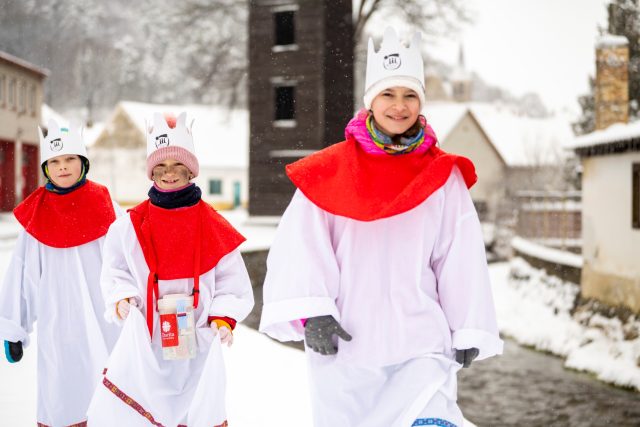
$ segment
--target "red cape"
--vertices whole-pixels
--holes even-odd
[[[156,307],[159,296],[158,280],[169,280],[183,278],[194,278],[194,307],[198,307],[199,295],[199,276],[213,269],[223,257],[237,248],[246,239],[209,205],[201,200],[198,204],[190,207],[174,209],[164,209],[152,204],[147,200],[129,210],[131,220],[150,272],[147,281],[147,323],[150,335],[153,333],[153,305],[155,295]]]
[[[48,191],[43,187],[38,188],[14,209],[14,215],[27,232],[41,243],[56,248],[66,248],[79,246],[97,239],[105,235],[110,225],[115,219],[115,211],[107,188],[88,180],[85,184],[70,193],[64,194],[58,194]]]
[[[348,139],[291,164],[286,167],[287,174],[296,187],[310,200],[320,208],[330,213],[362,221],[371,221],[389,217],[403,213],[419,205],[446,182],[454,165],[459,168],[465,180],[466,185],[470,188],[477,180],[473,163],[467,158],[446,153],[435,146],[423,153],[414,153],[399,155],[374,156],[366,153],[354,139]]]

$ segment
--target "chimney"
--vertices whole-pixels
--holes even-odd
[[[629,52],[627,39],[623,36],[604,35],[598,38],[596,45],[596,68],[595,91],[595,130],[605,129],[615,123],[628,123],[628,97],[628,74]]]

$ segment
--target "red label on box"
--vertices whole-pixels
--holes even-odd
[[[161,333],[162,347],[174,347],[179,345],[178,332],[177,321],[176,314],[160,314],[160,327]]]

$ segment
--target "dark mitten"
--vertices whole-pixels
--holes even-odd
[[[325,316],[320,316],[307,319],[305,326],[305,337],[306,345],[314,351],[324,355],[337,354],[337,349],[334,345],[332,340],[334,333],[347,342],[353,339],[340,325],[333,316],[327,315]]]
[[[23,355],[23,349],[21,341],[16,342],[4,341],[5,355],[9,363],[15,363],[20,361]]]
[[[464,368],[469,367],[472,362],[479,354],[479,350],[476,348],[469,348],[471,349],[456,350],[455,358],[458,363],[462,364]]]

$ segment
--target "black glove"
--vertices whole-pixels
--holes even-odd
[[[471,349],[456,350],[455,358],[457,362],[463,365],[463,369],[469,367],[471,363],[479,354],[479,349],[475,348],[469,348]]]
[[[22,359],[23,351],[22,342],[19,341],[17,342],[4,341],[5,355],[9,363],[14,363],[18,362]]]
[[[337,353],[337,349],[334,345],[332,340],[334,333],[347,342],[353,339],[340,325],[331,315],[326,315],[307,319],[305,326],[305,337],[306,345],[314,351],[324,355],[331,355]]]

